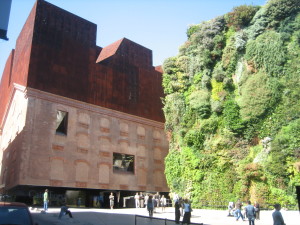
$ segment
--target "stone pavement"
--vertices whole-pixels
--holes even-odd
[[[75,218],[71,219],[67,216],[63,216],[61,220],[58,219],[58,215],[60,210],[59,208],[50,208],[47,214],[41,213],[41,209],[31,209],[31,212],[35,221],[40,225],[93,225],[146,225],[173,225],[175,216],[174,209],[169,207],[163,213],[161,208],[156,209],[156,212],[151,220],[148,217],[148,213],[145,209],[125,208],[109,210],[111,209],[105,209],[69,208]],[[248,221],[236,221],[234,217],[227,217],[227,210],[216,210],[194,209],[192,213],[191,222],[199,224],[202,223],[205,225],[224,225],[243,224],[248,225]],[[286,224],[289,225],[300,225],[300,215],[298,211],[287,211],[281,210],[282,214]],[[272,214],[273,211],[261,211],[261,220],[256,220],[254,225],[273,225]],[[164,220],[155,219],[160,218]]]

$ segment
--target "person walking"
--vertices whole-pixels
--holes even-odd
[[[138,193],[139,192],[137,192],[134,198],[135,200],[135,204],[136,208],[140,208],[140,197]]]
[[[147,209],[149,213],[149,217],[153,218],[151,217],[153,217],[154,205],[154,200],[152,195],[149,195],[149,197],[147,203]]]
[[[181,213],[180,212],[181,203],[178,198],[177,200],[176,198],[175,203],[175,223],[178,224],[179,224],[180,217]]]
[[[114,205],[114,196],[112,192],[111,193],[109,197],[110,203],[110,208],[113,209]]]
[[[62,216],[65,215],[69,215],[69,218],[73,218],[71,211],[70,211],[65,202],[62,204],[62,205],[58,219],[59,218],[60,220]]]
[[[153,199],[154,197],[154,207],[156,208],[154,209],[155,211],[157,207],[158,209],[160,206],[160,196],[158,191],[154,196]]]
[[[145,201],[144,203],[144,201],[145,197],[143,193],[141,191],[140,193],[139,199],[140,203],[139,204],[140,208],[144,208]]]
[[[236,221],[238,221],[240,217],[241,217],[244,222],[244,216],[243,216],[241,211],[242,205],[241,201],[240,200],[239,198],[235,205],[236,210],[235,211]]]
[[[273,225],[285,225],[285,224],[284,220],[280,211],[281,209],[281,205],[279,204],[275,204],[274,207],[275,207],[275,211],[272,213],[273,221]]]
[[[253,205],[252,206],[250,201],[246,202],[249,204],[245,207],[246,213],[246,217],[247,217],[249,221],[249,225],[256,225],[254,224],[255,218],[255,209]]]
[[[182,222],[182,224],[190,224],[191,213],[192,211],[191,205],[188,199],[185,199],[184,202],[184,214]]]
[[[163,194],[160,200],[161,202],[162,211],[165,211],[166,203],[167,205],[167,200]]]
[[[228,216],[232,216],[233,214],[234,206],[234,202],[229,202],[228,207]]]
[[[255,209],[255,212],[256,220],[260,220],[260,206],[258,202],[256,200],[254,205]]]
[[[48,189],[45,189],[44,195],[43,195],[44,209],[45,214],[48,210],[48,204],[49,200],[48,195]]]
[[[150,195],[146,194],[144,200],[145,202],[144,203],[146,208],[147,208],[148,198],[149,200],[149,196]]]

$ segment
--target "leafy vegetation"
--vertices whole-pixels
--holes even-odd
[[[259,201],[265,207],[278,202],[285,206],[296,205],[295,186],[300,184],[300,79],[300,0],[270,0],[262,7],[242,5],[223,16],[189,27],[187,31],[187,41],[180,47],[178,55],[164,61],[163,85],[166,96],[164,100],[165,127],[170,139],[170,151],[165,160],[167,182],[172,192],[178,193],[182,196],[191,198],[195,207],[211,205],[219,205],[223,202],[234,201],[238,198],[245,200]]]

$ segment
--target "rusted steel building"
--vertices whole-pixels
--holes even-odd
[[[32,201],[39,198],[44,189],[48,188],[55,205],[68,191],[79,192],[88,207],[94,204],[95,196],[113,191],[119,200],[138,191],[149,192],[168,192],[164,171],[164,158],[168,152],[168,143],[164,130],[164,119],[161,98],[163,94],[161,68],[152,66],[152,51],[125,38],[103,48],[96,45],[96,24],[90,22],[55,6],[43,0],[37,0],[16,42],[15,50],[12,50],[4,69],[0,86],[0,163],[1,176],[0,183],[2,192],[8,193],[27,201]]]

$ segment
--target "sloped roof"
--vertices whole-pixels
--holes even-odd
[[[124,38],[121,39],[103,48],[98,57],[96,61],[96,63],[100,62],[110,57],[115,54],[116,54],[117,51],[122,42],[123,42]]]

